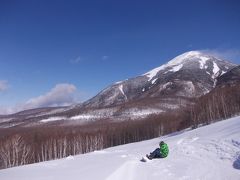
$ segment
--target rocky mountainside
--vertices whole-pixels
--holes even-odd
[[[24,111],[14,115],[4,116],[0,117],[0,127],[23,126],[29,126],[30,121],[32,125],[38,125],[44,123],[55,123],[64,122],[65,124],[93,122],[99,119],[124,120],[129,119],[137,119],[145,117],[151,114],[157,114],[170,111],[191,105],[194,101],[193,100],[209,92],[216,86],[217,78],[222,77],[226,79],[224,75],[228,71],[234,74],[239,71],[232,69],[238,65],[232,63],[215,57],[198,51],[190,51],[178,56],[167,63],[148,72],[142,75],[115,83],[102,91],[94,97],[82,104],[66,107],[52,109],[44,108],[33,110]],[[219,80],[218,83],[219,83],[224,80]]]
[[[217,81],[217,85],[218,87],[231,86],[236,84],[240,85],[240,66],[237,66],[230,70],[226,73],[218,78]]]
[[[167,63],[144,74],[140,76],[116,83],[100,92],[100,93],[93,98],[84,103],[84,107],[99,108],[120,104],[128,102],[145,98],[158,97],[198,97],[207,93],[214,87],[216,82],[216,78],[222,75],[235,66],[234,64],[200,52],[198,51],[191,51],[178,56]]]
[[[218,120],[224,119],[238,115],[239,115],[240,111],[240,75],[240,66],[236,66],[221,76],[217,78],[217,82],[215,88],[213,88],[210,92],[205,95],[198,98],[195,104],[191,110],[191,120],[196,124],[200,124],[209,123]]]

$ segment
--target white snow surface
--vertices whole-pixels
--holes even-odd
[[[240,117],[236,117],[230,119],[199,128],[191,131],[186,130],[168,135],[163,137],[145,141],[118,146],[82,155],[70,156],[64,159],[45,162],[35,164],[0,170],[0,180],[7,180],[77,180],[81,179],[86,180],[171,180],[239,180],[240,178]],[[167,158],[150,160],[146,162],[140,162],[140,159],[146,154],[157,148],[160,140],[164,140],[169,146],[169,154]]]
[[[153,84],[159,79],[157,78],[156,78],[152,80],[151,83]]]
[[[222,71],[221,75],[220,76],[226,73],[228,71]]]
[[[66,118],[64,117],[49,117],[51,118],[44,119],[39,122],[48,122],[62,120]]]
[[[142,75],[146,75],[149,79],[147,80],[150,81],[154,78],[152,77],[155,77],[160,70],[163,70],[166,66],[167,65],[163,65],[150,71]]]
[[[122,83],[119,87],[120,92],[124,95],[125,99],[127,99],[126,93],[125,95],[123,88],[123,87]]]
[[[131,119],[137,119],[141,120],[141,119],[153,114],[159,114],[164,112],[163,110],[151,108],[143,109],[135,108],[132,108],[128,109],[123,112],[123,116],[127,116]]]
[[[178,64],[180,65],[175,66],[171,69],[168,71],[175,72],[176,72],[180,70],[183,66],[183,64]]]
[[[205,69],[203,68],[207,69],[206,62],[209,58],[207,57],[201,57],[199,62],[200,64],[200,69]]]
[[[203,54],[199,51],[190,51],[188,52],[187,52],[176,57],[167,63],[168,65],[173,66],[177,65],[182,64],[187,60],[193,57],[194,57],[198,58],[203,56]]]
[[[174,66],[169,70],[164,73],[165,74],[167,74],[169,72],[176,72],[180,70],[183,66],[183,64],[179,64],[179,65]]]
[[[88,114],[82,114],[80,115],[74,116],[69,119],[72,120],[78,120],[85,119],[86,120],[91,119],[102,118],[99,116]]]
[[[214,61],[213,64],[213,74],[214,76],[219,72],[220,68],[218,66]]]

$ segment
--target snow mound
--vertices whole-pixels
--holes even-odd
[[[203,180],[210,180],[214,179],[221,180],[240,180],[240,117],[236,117],[230,119],[196,129],[191,131],[187,130],[171,134],[163,137],[141,142],[128,144],[86,154],[72,157],[72,156],[59,160],[45,162],[2,170],[0,170],[0,180],[50,180],[54,179],[61,180],[69,179],[73,180],[77,179],[96,180],[149,180],[147,179],[156,180],[191,180],[196,179]],[[160,140],[164,140],[169,146],[170,153],[168,157],[163,159],[156,159],[145,162],[139,161],[143,156],[157,148]]]

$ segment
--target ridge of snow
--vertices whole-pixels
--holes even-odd
[[[69,179],[74,180],[80,179],[93,180],[144,180],[148,179],[155,180],[173,180],[177,179],[186,180],[200,179],[209,180],[215,179],[219,180],[223,180],[227,179],[236,180],[240,179],[240,116],[222,121],[206,126],[201,127],[194,130],[185,130],[167,135],[159,138],[123,145],[113,147],[99,151],[95,151],[91,153],[67,157],[63,159],[49,161],[12,168],[0,170],[0,178],[3,180],[50,180],[54,179],[63,180]],[[165,141],[169,147],[169,154],[167,158],[161,159],[153,159],[152,161],[140,162],[141,157],[145,156],[145,154],[153,151],[158,145],[161,140]]]

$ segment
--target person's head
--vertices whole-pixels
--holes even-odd
[[[164,143],[164,141],[161,141],[159,144],[159,146],[162,146]]]

